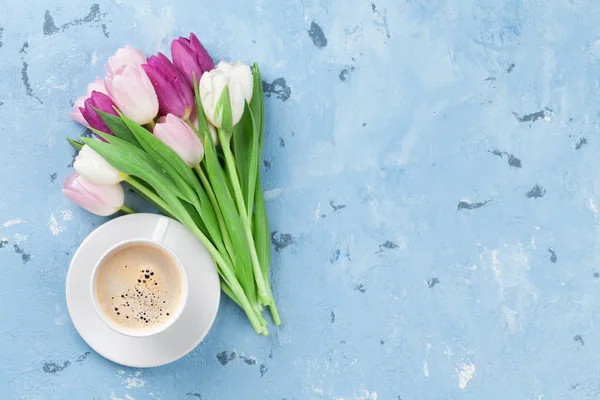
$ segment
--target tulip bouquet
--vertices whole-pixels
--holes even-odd
[[[75,172],[66,179],[63,188],[64,195],[88,211],[105,217],[120,210],[127,213],[135,212],[124,204],[123,181],[164,214],[180,221],[202,242],[213,258],[221,278],[221,289],[245,312],[256,333],[268,334],[262,308],[268,307],[275,325],[281,324],[269,281],[270,255],[270,237],[259,169],[264,137],[264,96],[259,68],[241,63],[220,62],[216,65],[195,35],[191,34],[189,38],[179,38],[171,43],[172,61],[161,53],[148,58],[140,51],[127,44],[108,59],[105,69],[107,76],[88,85],[87,94],[76,101],[71,117],[91,130],[95,136],[68,140],[79,152],[74,164]]]

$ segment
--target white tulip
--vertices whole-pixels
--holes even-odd
[[[96,184],[105,185],[115,184],[121,182],[126,176],[120,172],[109,164],[105,159],[88,145],[84,145],[80,151],[73,165],[74,168],[77,173],[86,179]]]
[[[230,81],[230,85],[236,85],[238,84],[242,86],[244,90],[244,96],[248,104],[251,100],[253,91],[253,75],[251,69],[247,64],[240,62],[229,62],[221,61],[216,68],[222,70],[229,79]]]
[[[222,127],[222,113],[217,113],[217,106],[223,90],[228,86],[232,115],[232,121],[233,125],[237,124],[243,115],[245,101],[249,103],[252,97],[253,85],[253,79],[252,72],[249,66],[240,62],[231,63],[227,62],[220,62],[215,69],[205,72],[200,79],[199,89],[201,102],[207,118],[212,124],[218,128]]]

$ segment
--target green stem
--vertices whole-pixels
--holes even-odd
[[[223,238],[224,243],[231,260],[235,260],[235,254],[227,228],[220,208],[216,198],[213,190],[204,172],[198,164],[194,169],[200,178],[201,181],[207,194],[215,212],[217,219]]]
[[[130,176],[126,176],[125,182],[140,192],[145,196],[158,205],[170,214],[175,215],[174,211],[171,208],[164,200],[141,183],[136,180]]]
[[[134,210],[124,204],[123,205],[120,210],[128,214],[132,214],[137,213]]]
[[[252,325],[256,333],[260,334],[264,334],[264,328],[259,321],[252,307],[236,277],[231,266],[227,264],[221,255],[208,238],[201,232],[188,215],[187,221],[182,221],[193,234],[199,239],[209,252],[213,259],[220,268],[218,268],[218,272],[222,275],[223,279],[227,282],[234,296],[238,299],[240,307],[244,310]]]
[[[222,280],[221,281],[221,288],[224,293],[237,305],[241,307],[241,306],[237,298],[233,293],[227,284]]]
[[[154,129],[156,124],[155,124],[154,120],[152,120],[146,124],[148,128],[149,131],[152,132],[153,132]]]
[[[222,280],[221,281],[221,288],[222,290],[234,303],[242,308],[237,298],[233,293],[227,284]],[[263,335],[268,335],[268,330],[266,327],[266,322],[262,316],[259,311],[256,311],[256,314],[259,319],[260,324],[262,325],[262,329],[259,333]]]
[[[267,286],[269,293],[269,294],[273,300],[271,304],[268,305],[274,324],[277,326],[281,325],[281,319],[278,312],[274,298],[272,292],[270,285],[269,285],[267,281]],[[268,276],[267,278],[264,279],[268,279]]]
[[[268,305],[273,304],[273,298],[269,296],[269,292],[265,286],[265,284],[257,254],[253,237],[251,230],[251,226],[248,220],[240,184],[235,165],[235,161],[228,142],[225,142],[221,137],[221,144],[225,157],[226,165],[232,185],[242,223],[250,249],[253,269],[259,297],[263,304]]]

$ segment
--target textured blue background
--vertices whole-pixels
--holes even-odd
[[[0,399],[204,399],[330,400],[563,399],[597,399],[599,395],[600,188],[598,123],[600,104],[600,3],[594,0],[503,1],[465,0],[326,0],[278,1],[115,0],[98,3],[70,0],[0,1]],[[268,338],[255,336],[241,312],[226,299],[209,337],[188,356],[163,368],[139,370],[120,367],[91,352],[72,327],[65,305],[64,286],[69,259],[83,238],[104,220],[88,214],[61,197],[60,184],[69,173],[73,152],[64,139],[85,132],[65,115],[117,47],[130,43],[149,53],[166,50],[171,38],[195,31],[216,60],[229,58],[260,62],[266,83],[268,120],[264,168],[265,188],[273,234],[273,286],[285,324]]]

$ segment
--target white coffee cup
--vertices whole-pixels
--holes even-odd
[[[161,216],[158,220],[151,239],[132,239],[120,242],[110,248],[99,258],[94,267],[90,282],[92,302],[95,310],[102,321],[113,330],[124,335],[134,337],[147,337],[156,335],[164,331],[174,324],[181,315],[185,307],[187,301],[189,288],[187,275],[182,263],[178,256],[170,249],[162,243],[169,225],[171,219]],[[158,325],[154,328],[150,328],[142,330],[134,330],[123,327],[116,324],[108,318],[99,303],[97,295],[97,279],[98,273],[105,260],[126,248],[135,245],[142,245],[156,248],[169,255],[173,262],[173,266],[177,269],[181,278],[180,288],[181,292],[181,300],[178,304],[176,309],[170,310],[170,316],[168,320]]]

